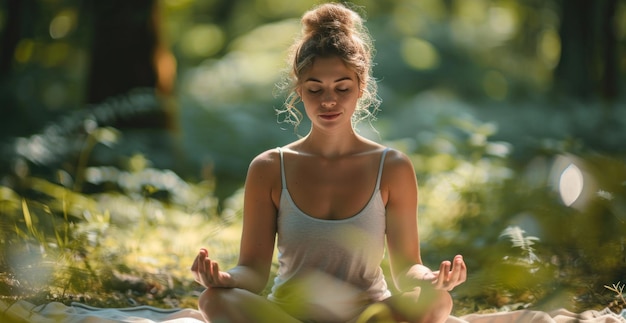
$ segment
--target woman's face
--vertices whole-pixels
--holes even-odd
[[[334,128],[340,126],[352,126],[351,122],[351,118],[356,108],[358,99],[361,95],[358,79],[356,73],[352,70],[348,68],[340,58],[336,56],[330,57],[317,57],[310,68],[302,75],[300,83],[297,89],[298,94],[302,100],[307,115],[311,120],[313,127],[324,128]]]

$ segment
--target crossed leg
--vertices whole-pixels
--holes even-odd
[[[395,322],[428,323],[442,323],[446,321],[452,311],[453,303],[452,299],[449,293],[445,291],[432,289],[429,288],[425,289],[418,287],[411,291],[389,297],[382,302],[388,307]]]
[[[212,323],[247,323],[251,322],[266,323],[282,322],[289,323],[301,323],[297,319],[291,316],[280,307],[261,296],[242,289],[232,288],[208,288],[201,294],[199,301],[199,308],[206,321]],[[387,321],[390,315],[394,322],[425,322],[430,323],[445,322],[452,310],[452,299],[448,292],[431,289],[426,290],[417,288],[415,290],[390,297],[371,306],[380,309],[382,304],[384,313],[380,315],[374,314],[370,316],[367,309],[360,317],[355,319],[354,322],[376,322]]]
[[[207,322],[214,323],[248,323],[252,322],[267,323],[283,322],[288,323],[300,323],[300,321],[289,315],[277,305],[271,302],[264,297],[253,293],[243,289],[233,288],[207,288],[201,295],[198,302],[199,309]]]

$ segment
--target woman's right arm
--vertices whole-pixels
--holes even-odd
[[[265,152],[258,156],[251,162],[246,179],[244,195],[243,228],[240,246],[239,265],[227,271],[221,271],[218,264],[210,258],[207,250],[202,247],[191,268],[197,282],[208,288],[242,288],[258,294],[264,289],[269,277],[273,255],[276,232],[276,227],[277,204],[280,197],[280,160],[275,150]]]
[[[244,195],[243,226],[238,265],[229,271],[235,282],[235,287],[246,289],[255,293],[262,292],[268,280],[271,268],[277,228],[277,205],[281,189],[280,178],[280,159],[276,150],[269,150],[259,155],[251,162],[246,179]]]

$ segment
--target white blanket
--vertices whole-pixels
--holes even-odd
[[[61,322],[78,323],[105,323],[122,322],[145,323],[163,322],[170,323],[197,323],[204,322],[200,313],[193,309],[175,309],[167,310],[146,306],[142,306],[127,308],[97,308],[78,303],[69,306],[56,302],[37,306],[21,300],[13,303],[9,303],[5,301],[0,301],[0,322],[18,322],[57,323]],[[580,313],[573,313],[564,309],[549,312],[526,310],[486,314],[472,314],[459,317],[450,317],[446,323],[507,323],[511,322],[524,323],[626,323],[626,309],[619,316],[607,309],[600,311],[587,311]]]

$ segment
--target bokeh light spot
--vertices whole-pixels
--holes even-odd
[[[49,67],[53,67],[58,66],[65,62],[70,53],[72,49],[68,43],[64,42],[55,42],[45,46],[44,51],[45,55],[38,57],[41,61],[44,66]]]
[[[559,192],[562,202],[567,206],[571,206],[580,196],[583,190],[584,184],[584,180],[583,175],[580,169],[574,164],[570,164],[569,166],[565,168],[561,174],[559,181]]]
[[[436,49],[432,44],[422,39],[410,37],[412,38],[405,38],[401,46],[401,51],[404,61],[411,67],[417,70],[429,70],[437,68],[439,65],[440,58]]]
[[[561,42],[558,33],[555,29],[551,28],[542,32],[538,40],[538,55],[545,64],[550,68],[555,68],[559,60],[561,53]]]
[[[502,100],[506,98],[508,94],[508,83],[505,77],[500,72],[496,71],[488,71],[483,78],[483,87],[485,91],[486,95],[493,99],[498,100]]]
[[[33,55],[35,46],[35,42],[33,40],[29,39],[22,39],[18,44],[14,53],[15,59],[17,62],[24,63],[30,61]]]
[[[513,35],[516,30],[516,22],[513,15],[512,11],[505,8],[499,7],[493,7],[489,9],[489,13],[488,17],[489,25],[494,32],[502,37],[502,38],[507,39]]]
[[[49,33],[52,39],[60,39],[67,36],[75,27],[76,23],[76,12],[72,10],[64,10],[59,13],[51,22],[49,28]]]
[[[202,58],[209,57],[219,52],[224,47],[225,37],[223,32],[219,26],[210,24],[204,24],[202,25],[198,25],[192,28],[187,32],[184,35],[181,42],[181,50],[187,57],[194,58]]]

